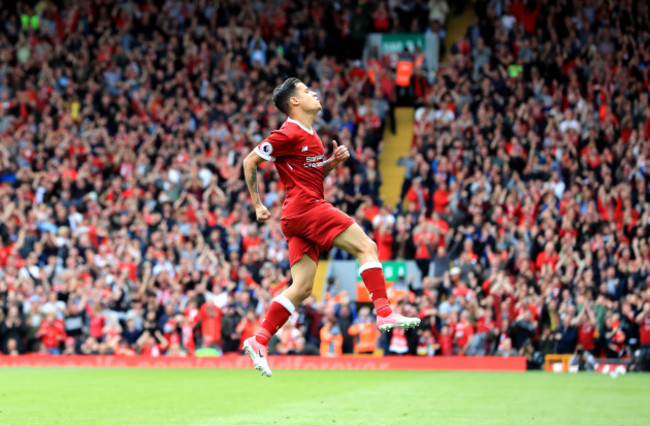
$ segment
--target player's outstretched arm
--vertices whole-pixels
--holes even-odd
[[[344,145],[338,146],[337,142],[333,140],[333,155],[325,162],[323,166],[324,170],[324,174],[327,175],[330,171],[334,169],[340,164],[348,159],[350,155],[348,148]]]
[[[257,219],[259,221],[265,221],[271,218],[270,212],[262,203],[258,188],[257,177],[257,171],[260,164],[266,161],[253,151],[244,159],[243,165],[246,182],[255,208]]]

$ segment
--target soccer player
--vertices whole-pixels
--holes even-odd
[[[385,281],[381,265],[377,256],[377,246],[351,218],[324,200],[324,176],[350,157],[349,150],[333,141],[333,155],[326,160],[322,142],[312,127],[313,120],[322,107],[317,95],[297,78],[289,78],[274,90],[273,101],[277,108],[289,117],[278,130],[274,131],[247,156],[243,164],[245,177],[256,211],[257,220],[263,222],[271,217],[269,210],[262,203],[257,184],[257,171],[260,163],[273,160],[287,192],[282,210],[281,227],[288,244],[293,284],[273,300],[257,334],[244,342],[244,351],[252,357],[256,369],[269,378],[272,374],[267,361],[267,347],[269,340],[282,326],[300,303],[311,295],[320,251],[329,250],[332,246],[345,250],[358,258],[362,279],[369,292],[377,313],[377,325],[380,330],[387,331],[394,327],[411,328],[419,325],[420,318],[408,318],[393,312],[388,301]]]

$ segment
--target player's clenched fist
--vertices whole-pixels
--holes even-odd
[[[346,160],[351,156],[347,147],[343,145],[342,146],[338,146],[337,142],[333,140],[334,160],[338,163],[340,163]]]
[[[260,205],[256,207],[256,216],[258,221],[263,222],[269,220],[271,216],[270,211],[264,205]]]

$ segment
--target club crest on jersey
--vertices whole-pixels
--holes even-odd
[[[301,152],[306,152],[308,150],[308,146],[303,146],[301,150]]]
[[[267,155],[269,155],[273,152],[273,148],[271,144],[269,142],[265,142],[261,144],[259,148],[261,152]]]

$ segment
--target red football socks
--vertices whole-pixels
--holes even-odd
[[[368,262],[360,267],[361,275],[364,284],[369,292],[378,316],[383,317],[389,316],[392,312],[387,297],[386,284],[381,265],[379,262]]]
[[[258,343],[267,346],[270,339],[286,322],[295,309],[295,307],[289,299],[282,295],[280,295],[273,300],[268,310],[260,328],[256,334],[255,338]]]

